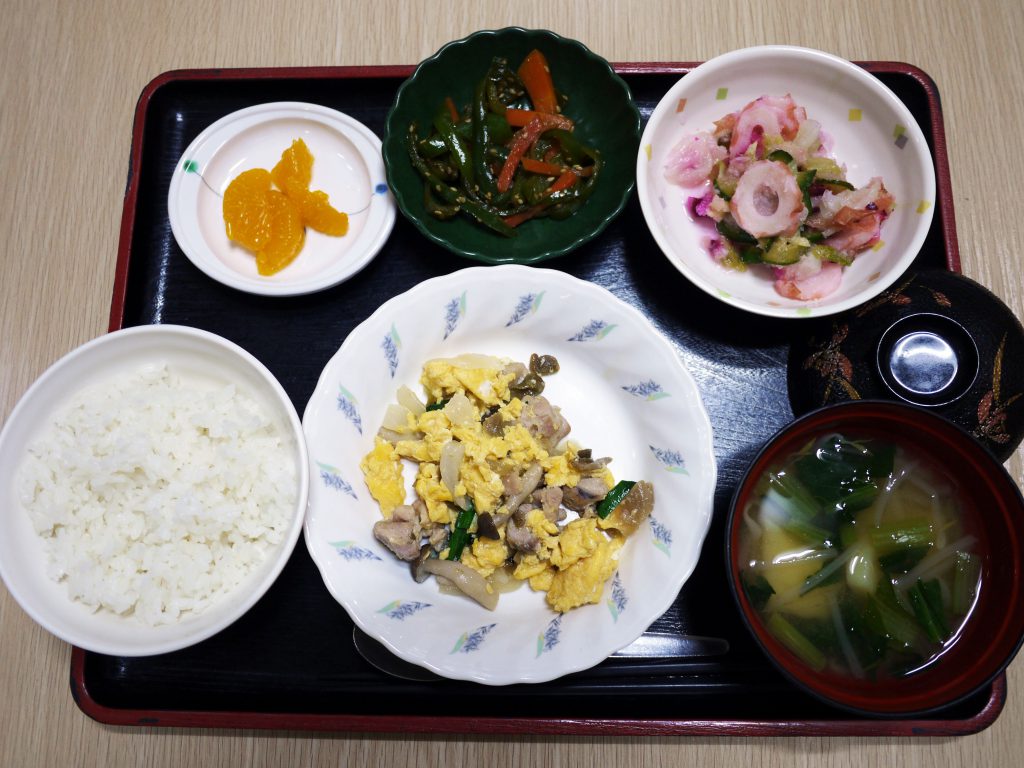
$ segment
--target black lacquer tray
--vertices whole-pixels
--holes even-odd
[[[727,638],[729,654],[621,674],[608,673],[622,661],[608,660],[597,668],[544,684],[495,687],[453,681],[418,683],[387,676],[366,663],[352,646],[352,621],[326,590],[301,541],[279,581],[245,617],[215,637],[181,652],[146,658],[111,657],[74,649],[71,673],[72,694],[84,712],[103,723],[176,726],[247,727],[311,730],[477,733],[791,735],[796,734],[927,735],[972,733],[994,722],[1006,698],[1005,675],[965,702],[917,720],[862,719],[831,709],[794,688],[769,663],[748,636],[729,594],[724,563],[723,530],[729,499],[748,461],[768,438],[792,418],[786,375],[789,345],[804,329],[799,320],[758,319],[722,304],[688,283],[664,258],[647,230],[636,196],[601,237],[568,256],[542,264],[594,282],[641,309],[674,344],[699,385],[714,429],[719,475],[714,518],[698,567],[671,608],[650,630]],[[380,133],[395,93],[410,67],[259,69],[167,72],[146,86],[137,108],[109,328],[154,323],[186,324],[215,332],[245,347],[271,368],[302,413],[321,370],[349,332],[383,302],[428,278],[474,265],[426,241],[401,216],[381,254],[355,278],[323,293],[294,298],[271,298],[240,293],[212,281],[194,267],[177,247],[167,217],[167,195],[173,168],[199,131],[231,111],[267,101],[310,101],[341,110]],[[914,268],[960,270],[940,105],[935,85],[920,69],[900,63],[864,63],[909,106],[928,138],[936,165],[939,198],[931,232]],[[671,85],[694,64],[618,64],[645,119]]]

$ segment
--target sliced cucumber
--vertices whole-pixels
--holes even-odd
[[[796,263],[807,250],[807,241],[801,238],[776,237],[763,256],[763,261],[775,265],[788,265]]]
[[[748,233],[739,226],[732,217],[727,215],[716,224],[717,231],[734,243],[741,243],[753,245],[757,245],[757,239]]]

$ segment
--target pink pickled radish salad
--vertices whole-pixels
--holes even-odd
[[[707,249],[721,266],[739,271],[753,267],[771,270],[777,294],[794,300],[809,301],[825,298],[839,287],[843,270],[862,252],[879,242],[882,225],[894,208],[895,200],[877,176],[858,189],[846,179],[846,169],[830,154],[830,139],[815,120],[788,95],[780,97],[763,96],[715,122],[713,131],[701,131],[685,136],[669,154],[664,173],[668,182],[701,191],[688,199],[688,209],[692,217],[708,225]]]

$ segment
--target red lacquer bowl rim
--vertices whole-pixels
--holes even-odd
[[[919,407],[888,401],[858,401],[833,405],[810,412],[781,429],[764,446],[748,468],[733,497],[727,522],[726,555],[730,586],[746,626],[769,659],[789,680],[820,699],[854,713],[880,716],[921,715],[951,706],[978,691],[1005,670],[1024,642],[1024,498],[1015,482],[995,457],[956,424]],[[815,672],[771,635],[740,587],[738,555],[743,509],[748,504],[758,477],[782,457],[799,449],[816,435],[845,429],[863,433],[894,436],[922,446],[934,457],[956,458],[957,475],[973,493],[983,493],[986,502],[984,519],[979,527],[982,539],[1000,550],[985,559],[982,576],[989,583],[958,639],[937,663],[907,678],[883,682],[855,681],[849,677]]]

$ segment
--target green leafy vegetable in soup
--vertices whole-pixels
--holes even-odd
[[[981,559],[975,538],[966,527],[965,511],[955,491],[936,467],[891,442],[832,434],[809,445],[763,476],[745,512],[740,544],[742,560],[741,583],[746,596],[775,638],[812,668],[868,679],[909,674],[931,664],[957,636],[977,597],[981,582]]]

